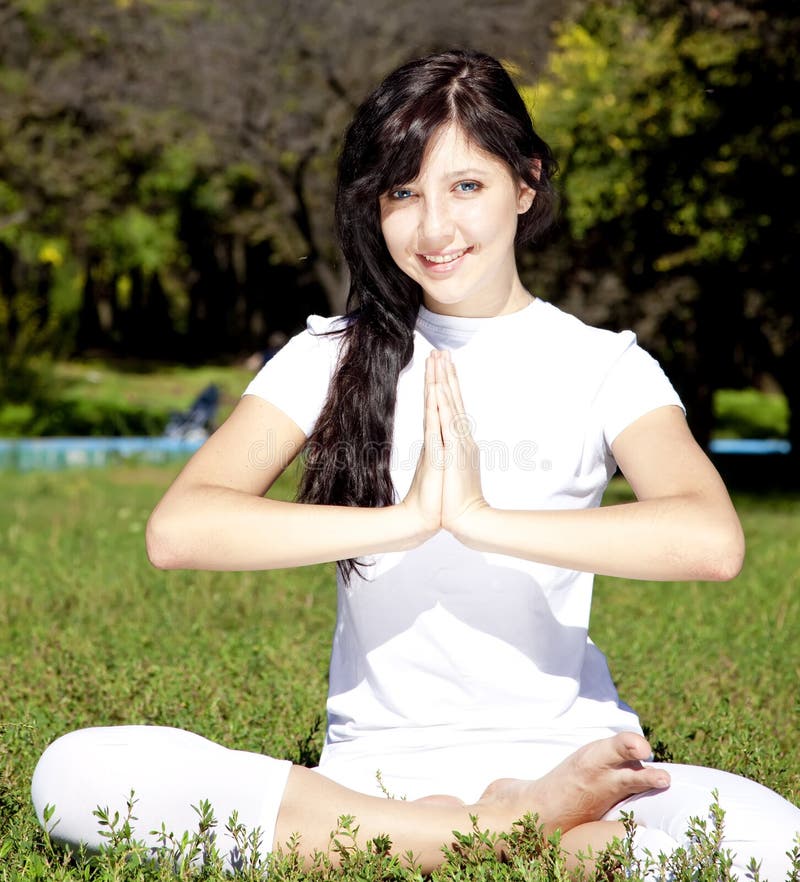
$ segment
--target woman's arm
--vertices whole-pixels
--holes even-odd
[[[681,410],[674,406],[660,407],[646,414],[622,431],[611,446],[615,458],[638,499],[633,503],[582,510],[536,511],[499,510],[489,507],[482,495],[473,439],[450,429],[464,424],[454,418],[464,410],[453,365],[447,356],[438,355],[435,386],[444,448],[455,450],[461,445],[462,454],[446,457],[442,525],[469,547],[528,559],[557,566],[615,576],[655,580],[729,580],[742,569],[744,541],[740,523],[720,476],[691,435]]]
[[[398,505],[376,509],[291,503],[262,498],[277,478],[298,454],[306,440],[303,431],[281,410],[254,395],[245,395],[223,425],[205,443],[183,469],[149,518],[146,534],[147,553],[154,566],[167,569],[186,568],[216,570],[256,570],[303,565],[414,547],[438,529],[438,523],[426,523],[417,505]]]

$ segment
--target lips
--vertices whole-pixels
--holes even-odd
[[[446,272],[452,270],[471,249],[471,246],[461,249],[439,253],[418,253],[417,256],[424,267],[434,272]]]

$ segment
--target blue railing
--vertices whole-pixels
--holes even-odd
[[[42,470],[60,470],[73,467],[90,467],[103,466],[123,461],[162,463],[187,457],[201,446],[204,441],[161,437],[143,437],[72,437],[0,439],[0,469],[21,471]]]
[[[789,454],[791,447],[789,440],[779,439],[713,439],[708,446],[711,454],[761,455]]]
[[[143,436],[139,437],[71,437],[0,439],[0,470],[30,471],[103,466],[125,461],[145,462],[157,464],[185,458],[197,450],[204,443],[202,439],[185,439]],[[790,453],[790,441],[779,439],[714,439],[708,447],[713,455],[781,455]]]

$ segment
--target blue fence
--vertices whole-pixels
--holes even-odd
[[[59,437],[55,438],[42,438],[0,439],[0,470],[30,471],[35,470],[60,470],[72,467],[82,468],[100,466],[126,461],[161,463],[186,458],[203,444],[203,439],[182,439],[162,437]],[[709,450],[713,455],[730,456],[750,455],[771,456],[790,453],[790,442],[779,439],[717,439],[710,443]]]
[[[791,445],[788,440],[778,439],[713,439],[709,445],[709,450],[712,454],[733,455],[764,455],[787,454],[791,451]]]
[[[199,448],[204,441],[161,437],[68,437],[25,439],[0,439],[0,469],[21,471],[42,470],[60,470],[73,467],[81,468],[103,466],[124,461],[159,463],[185,458]]]

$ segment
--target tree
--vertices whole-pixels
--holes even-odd
[[[800,127],[791,97],[799,74],[796,47],[800,17],[766,3],[591,3],[578,18],[560,26],[545,80],[527,92],[545,135],[553,138],[563,162],[562,185],[573,256],[572,289],[580,288],[580,270],[590,267],[592,277],[617,280],[606,286],[607,311],[640,327],[671,368],[688,403],[700,438],[706,439],[710,423],[710,393],[717,385],[741,382],[760,371],[772,374],[782,384],[792,411],[791,438],[795,452],[800,453],[800,333],[796,291],[798,214],[786,210],[797,204]]]
[[[182,339],[200,357],[242,346],[249,329],[281,321],[290,331],[304,311],[342,311],[347,281],[333,236],[332,210],[336,154],[342,131],[354,107],[388,70],[409,56],[453,44],[474,44],[504,56],[511,54],[527,73],[534,75],[546,56],[550,22],[563,6],[561,0],[525,0],[519,4],[454,2],[398,4],[384,0],[361,4],[316,1],[236,0],[223,8],[212,0],[87,0],[79,4],[58,0],[7,0],[0,12],[0,182],[18,197],[18,207],[0,211],[8,226],[0,234],[14,262],[24,259],[13,243],[18,231],[59,239],[81,299],[81,347],[105,346],[146,355],[171,353]],[[298,300],[290,317],[286,310],[287,286]]]

